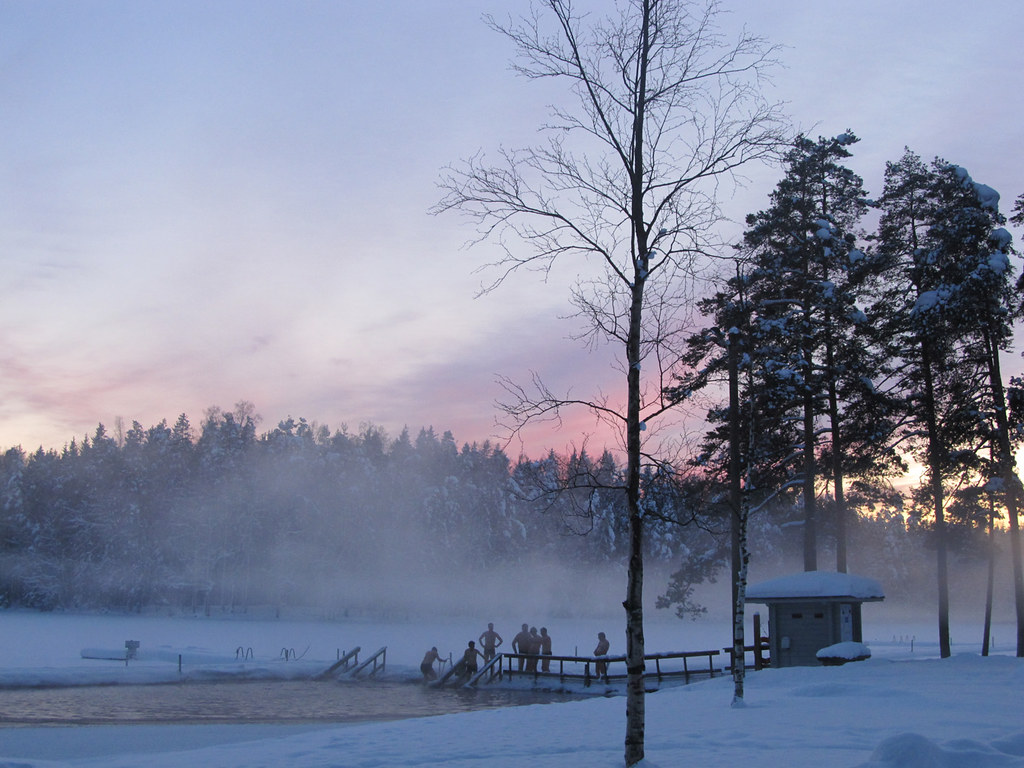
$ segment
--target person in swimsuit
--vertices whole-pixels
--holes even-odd
[[[478,670],[477,657],[484,657],[475,646],[475,641],[469,641],[467,648],[464,652],[462,660],[458,664],[459,670],[458,672],[460,679],[467,679],[473,676]]]
[[[515,635],[512,642],[513,651],[517,654],[524,654],[529,652],[530,641],[529,624],[523,624],[520,632]],[[521,657],[518,660],[518,670],[522,673],[525,663],[525,658]]]
[[[542,672],[550,672],[550,658],[544,658],[552,656],[552,639],[545,626],[540,628],[540,652],[542,656],[541,669]]]
[[[499,634],[495,631],[493,623],[488,623],[488,629],[482,633],[478,640],[483,647],[483,656],[485,663],[496,656],[496,649],[503,644],[503,640]]]
[[[420,667],[425,683],[437,679],[437,674],[434,669],[434,663],[442,660],[436,647],[432,647],[425,655]]]
[[[598,632],[598,643],[593,654],[596,657],[602,657],[607,655],[610,648],[610,644],[603,632]],[[598,660],[595,666],[598,678],[607,677],[607,660]]]

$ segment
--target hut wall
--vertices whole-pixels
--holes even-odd
[[[837,635],[838,626],[837,605],[819,602],[785,602],[770,605],[772,659],[775,666],[796,666],[819,665],[816,655],[818,650],[835,642],[832,638]]]

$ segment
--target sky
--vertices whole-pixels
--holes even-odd
[[[197,426],[207,408],[251,401],[267,430],[289,416],[353,431],[370,422],[396,436],[403,427],[451,430],[459,443],[506,437],[495,424],[500,375],[525,383],[535,370],[555,388],[583,395],[622,388],[609,349],[589,350],[574,340],[566,280],[591,274],[592,264],[572,263],[548,283],[527,272],[480,297],[481,267],[497,256],[493,243],[467,248],[474,228],[458,215],[432,216],[441,168],[475,152],[536,142],[555,92],[510,73],[511,45],[484,25],[481,16],[525,13],[527,0],[268,1],[0,0],[0,447],[56,448],[119,420],[150,426],[185,412]],[[795,126],[817,137],[853,129],[861,138],[850,164],[877,194],[886,160],[897,160],[907,145],[926,160],[941,155],[1002,194],[1004,212],[1024,189],[1024,66],[1016,0],[986,3],[872,0],[860,2],[723,2],[728,26],[742,25],[784,47],[770,96],[785,103]],[[724,212],[736,222],[765,204],[779,170],[751,168],[746,189],[723,200]],[[588,417],[533,431],[510,451],[563,450],[595,427]]]

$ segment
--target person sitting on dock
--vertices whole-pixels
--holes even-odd
[[[541,627],[540,632],[540,652],[543,657],[550,657],[552,654],[552,638],[548,633],[546,627]],[[546,673],[550,671],[550,658],[543,658],[541,666],[541,671]]]
[[[485,663],[495,657],[497,648],[503,644],[503,640],[499,634],[495,631],[493,623],[488,623],[488,629],[481,634],[479,641],[483,647],[483,656]]]
[[[522,655],[529,652],[530,636],[529,629],[529,625],[524,623],[520,632],[516,634],[512,641],[512,647],[514,652],[520,655],[518,659],[518,669],[521,673],[524,669],[525,659]]]
[[[593,653],[594,657],[606,657],[610,648],[610,644],[604,632],[598,632],[598,643]],[[595,666],[597,677],[607,679],[607,660],[597,660]]]
[[[437,678],[437,674],[434,669],[434,663],[442,661],[440,656],[436,647],[432,647],[425,655],[420,667],[425,682],[429,682]]]

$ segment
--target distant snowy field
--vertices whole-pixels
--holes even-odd
[[[1024,766],[1024,718],[1020,705],[1024,681],[1024,662],[1005,654],[981,659],[976,626],[954,627],[954,659],[938,660],[933,622],[909,623],[896,610],[872,612],[865,609],[865,638],[874,658],[841,667],[768,670],[748,675],[746,707],[731,708],[732,682],[725,677],[647,695],[647,768],[693,764],[705,767],[746,765],[791,767],[858,766],[889,768]],[[591,700],[361,725],[116,726],[0,728],[0,768],[53,768],[57,766],[271,768],[439,766],[503,768],[622,765],[625,699],[597,697]],[[609,634],[613,654],[622,652],[622,619],[544,619],[537,617],[315,621],[295,618],[84,615],[1,611],[0,616],[0,686],[154,682],[178,679],[178,656],[186,679],[223,674],[302,678],[331,664],[339,651],[361,646],[361,658],[387,645],[388,675],[416,677],[420,658],[429,646],[457,653],[492,620],[507,643],[523,621],[548,627],[555,640],[555,654],[591,653],[599,630]],[[682,621],[658,612],[647,622],[646,641],[649,652],[719,648],[728,643],[727,623]],[[128,663],[81,658],[82,649],[123,651],[125,639],[140,641],[140,659]],[[1013,627],[1002,623],[994,631],[997,653],[1012,654]],[[239,649],[252,649],[252,659],[236,659]],[[299,658],[284,661],[284,649]]]

